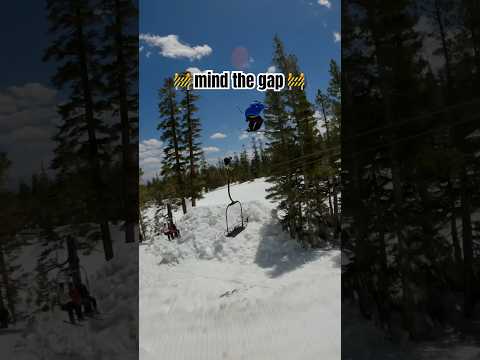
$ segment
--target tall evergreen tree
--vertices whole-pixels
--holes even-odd
[[[161,139],[166,143],[162,167],[162,175],[168,177],[173,177],[175,180],[175,191],[174,196],[180,199],[183,213],[187,212],[185,197],[186,196],[185,181],[185,148],[182,142],[180,120],[180,111],[177,103],[175,89],[173,85],[173,79],[167,78],[159,93],[160,100],[159,105],[159,110],[161,121],[157,128],[162,131]]]
[[[323,214],[323,202],[319,198],[319,182],[322,175],[321,157],[318,153],[319,135],[313,109],[306,96],[305,90],[297,89],[291,89],[278,92],[267,92],[265,102],[267,106],[265,111],[267,135],[269,141],[268,148],[271,176],[268,180],[274,184],[269,190],[269,197],[278,200],[285,216],[281,221],[290,234],[304,244],[310,246],[319,246],[319,229]],[[300,72],[295,55],[286,55],[282,42],[275,36],[273,64],[284,74]]]
[[[75,0],[67,2],[56,0],[47,0],[48,19],[50,24],[50,34],[55,37],[55,41],[46,51],[44,60],[54,60],[59,63],[53,82],[58,88],[70,87],[71,91],[69,98],[58,109],[62,122],[55,137],[57,146],[52,167],[57,170],[59,178],[71,184],[72,178],[83,179],[84,174],[91,181],[83,187],[86,191],[80,191],[76,187],[76,194],[86,196],[83,200],[88,203],[88,212],[94,215],[94,219],[99,223],[104,247],[105,259],[110,260],[113,256],[113,250],[105,203],[106,189],[102,175],[102,164],[109,160],[106,144],[111,138],[110,128],[101,117],[106,105],[100,97],[104,86],[101,81],[101,67],[98,48],[99,44],[98,19],[89,1]],[[74,196],[71,192],[68,196]]]
[[[265,111],[265,125],[267,132],[268,146],[266,150],[270,160],[270,165],[271,174],[267,180],[273,185],[268,189],[267,197],[279,202],[279,208],[284,211],[285,215],[281,220],[283,227],[295,238],[295,227],[294,207],[293,205],[295,194],[294,190],[297,186],[297,178],[295,172],[289,165],[296,155],[295,150],[294,129],[287,111],[285,94],[279,92],[267,91],[265,99],[266,108]],[[282,72],[286,73],[286,60],[283,44],[278,37],[274,37],[274,51],[273,62]]]
[[[246,181],[251,179],[250,167],[250,163],[248,154],[246,149],[245,146],[242,146],[242,150],[240,153],[238,168],[238,180],[242,182]]]
[[[106,24],[104,28],[102,53],[108,60],[103,66],[104,71],[106,100],[110,107],[113,117],[120,117],[120,121],[115,127],[121,135],[122,191],[123,199],[123,209],[125,224],[125,236],[126,242],[135,242],[135,228],[138,218],[138,91],[138,38],[137,34],[138,16],[138,9],[134,0],[101,0],[104,9],[111,9],[106,11],[103,19]]]
[[[372,317],[391,333],[400,325],[415,340],[431,335],[433,326],[442,326],[454,309],[441,300],[463,291],[463,312],[467,317],[472,315],[476,298],[474,287],[477,272],[473,236],[472,216],[478,196],[472,185],[475,181],[475,145],[466,139],[478,126],[478,115],[472,115],[473,103],[467,103],[475,97],[476,68],[473,49],[475,40],[470,41],[472,20],[476,15],[466,14],[464,4],[437,0],[422,2],[404,0],[393,3],[356,1],[345,3],[343,26],[347,29],[343,42],[342,75],[343,96],[342,129],[342,244],[344,252],[352,256],[342,276],[345,294],[354,289],[362,314]],[[421,20],[429,20],[430,26],[423,28],[414,26]],[[425,38],[431,38],[431,48],[425,49]]]
[[[202,154],[202,149],[199,141],[201,128],[200,125],[200,119],[195,117],[195,114],[198,110],[194,102],[198,99],[198,95],[194,94],[191,90],[187,89],[184,92],[184,97],[180,104],[183,114],[181,126],[182,139],[185,145],[187,154],[186,157],[188,172],[187,170],[188,186],[188,194],[191,199],[192,205],[194,208],[196,205],[196,200],[200,198],[201,194],[201,182],[198,175],[199,164]]]
[[[251,165],[250,165],[252,177],[253,179],[257,178],[261,175],[262,169],[262,164],[260,155],[256,139],[252,138],[251,142],[252,156],[251,161]]]
[[[20,278],[14,277],[14,273],[18,271],[20,266],[15,264],[17,261],[18,248],[22,245],[16,234],[21,228],[26,221],[25,213],[21,211],[19,204],[13,193],[7,190],[5,182],[8,170],[11,164],[5,153],[0,153],[0,201],[2,205],[0,208],[0,222],[2,225],[0,228],[0,306],[7,308],[14,322],[18,317],[16,304],[18,300],[18,291],[22,286]]]

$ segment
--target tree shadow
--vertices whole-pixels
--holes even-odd
[[[316,260],[327,254],[327,252],[319,249],[311,250],[305,249],[297,242],[291,239],[289,235],[283,231],[281,225],[275,218],[272,211],[272,216],[269,222],[263,225],[260,229],[260,235],[261,239],[255,257],[255,263],[262,268],[269,269],[267,273],[270,277],[275,278],[297,269],[312,261]]]
[[[24,331],[20,329],[0,329],[0,336],[3,335],[10,334],[14,334],[21,333]]]

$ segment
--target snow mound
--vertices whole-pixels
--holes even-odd
[[[225,236],[225,209],[228,204],[227,188],[222,188],[206,194],[195,208],[189,208],[187,214],[175,213],[174,218],[182,236],[170,242],[162,234],[154,235],[140,249],[140,360],[152,360],[161,357],[167,359],[221,360],[225,359],[278,360],[340,359],[340,252],[336,250],[306,251],[282,229],[273,203],[265,199],[267,184],[263,178],[252,182],[233,185],[231,191],[233,199],[242,201],[244,216],[249,218],[246,229],[233,238]],[[156,209],[152,208],[145,213],[146,227],[154,225]],[[238,221],[239,207],[232,206],[232,222]]]
[[[125,244],[119,230],[112,228],[112,235],[114,242],[115,257],[109,262],[99,267],[98,271],[90,279],[91,293],[96,297],[101,314],[98,319],[90,319],[80,322],[81,326],[74,326],[65,322],[68,318],[67,314],[56,307],[51,311],[32,317],[26,326],[23,337],[16,346],[15,359],[21,360],[40,359],[74,359],[78,360],[97,359],[113,360],[122,359],[138,359],[138,263],[138,255],[136,251],[136,244]],[[99,264],[103,255],[100,251],[96,259],[91,259]]]
[[[302,253],[301,247],[283,231],[276,217],[275,211],[261,201],[244,202],[244,216],[249,219],[246,229],[233,238],[226,236],[225,207],[220,205],[204,206],[193,208],[184,216],[177,221],[177,226],[181,234],[180,238],[174,239],[171,243],[164,234],[156,235],[146,251],[151,253],[163,264],[177,263],[183,259],[217,260],[224,262],[245,264],[260,261],[267,262],[271,259],[290,255],[296,252]],[[228,213],[238,224],[239,214],[238,208]]]

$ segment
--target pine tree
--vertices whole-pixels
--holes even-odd
[[[159,105],[159,112],[162,119],[157,129],[162,131],[161,139],[166,143],[162,167],[162,175],[168,177],[174,177],[175,183],[174,196],[180,198],[183,214],[187,212],[185,197],[186,196],[185,183],[185,148],[182,142],[179,116],[180,114],[176,98],[175,89],[173,85],[173,79],[167,78],[159,93],[160,100]]]
[[[252,152],[251,165],[250,165],[252,177],[254,179],[260,177],[262,173],[262,166],[261,159],[256,139],[252,138],[251,144]]]
[[[262,176],[266,176],[269,172],[270,171],[269,164],[269,159],[267,154],[264,148],[264,145],[262,141],[260,139],[259,144],[259,151],[260,159],[261,163],[260,164],[261,172]]]
[[[323,202],[319,198],[319,185],[322,174],[321,157],[318,153],[319,135],[314,116],[313,106],[308,101],[305,90],[297,89],[292,89],[279,92],[267,92],[265,102],[267,106],[265,111],[267,135],[269,142],[267,151],[269,159],[271,176],[268,180],[275,185],[268,190],[270,197],[280,202],[280,208],[285,215],[282,221],[285,228],[304,245],[311,246],[320,246],[319,235],[324,210]],[[290,73],[300,73],[296,57],[285,53],[283,45],[279,39],[275,36],[274,43],[275,50],[273,60],[274,65],[286,75]]]
[[[241,181],[242,175],[242,171],[240,163],[240,159],[239,154],[235,152],[233,156],[233,157],[231,165],[231,174],[230,176],[236,181]],[[220,166],[217,168],[223,169],[223,163],[220,162]]]
[[[342,276],[342,286],[347,290],[355,289],[361,310],[366,316],[373,317],[387,330],[393,331],[396,315],[401,315],[403,325],[412,338],[419,339],[431,333],[432,327],[441,325],[453,310],[452,306],[439,304],[454,292],[463,291],[465,316],[470,316],[475,303],[476,253],[473,237],[472,213],[478,205],[477,167],[474,157],[475,146],[466,140],[466,136],[478,127],[478,116],[472,114],[474,105],[464,103],[475,96],[476,67],[472,48],[475,41],[469,42],[471,21],[477,15],[465,14],[458,3],[434,0],[418,4],[404,0],[392,3],[376,2],[355,2],[355,12],[361,11],[365,16],[347,18],[341,24],[348,27],[343,43],[342,75],[344,99],[342,133],[342,215],[344,219],[342,245],[344,252],[352,255],[352,260]],[[425,38],[433,39],[434,52],[443,62],[430,63],[422,43]],[[427,29],[414,28],[421,17],[430,21],[432,26]]]
[[[267,91],[265,99],[266,108],[265,111],[265,124],[268,141],[268,146],[266,151],[270,160],[270,175],[267,180],[273,185],[267,190],[268,193],[267,198],[272,199],[279,202],[279,209],[284,211],[285,216],[280,220],[283,226],[294,238],[296,227],[294,213],[295,213],[294,206],[295,190],[297,187],[297,177],[294,170],[289,166],[296,155],[294,135],[294,130],[287,111],[285,94],[279,92]],[[273,59],[274,64],[285,73],[286,62],[283,45],[279,38],[275,36],[274,41],[274,47],[275,51]]]
[[[105,77],[105,84],[106,100],[110,106],[113,118],[119,116],[120,120],[115,128],[121,135],[122,173],[121,177],[122,181],[123,215],[125,222],[125,242],[135,242],[135,225],[138,219],[138,89],[137,85],[138,69],[138,38],[137,34],[138,10],[134,1],[130,0],[101,0],[104,9],[111,9],[104,12],[104,21],[107,25],[104,27],[102,55],[109,60],[103,66]]]
[[[325,135],[323,138],[319,137],[319,147],[326,150],[325,159],[320,176],[327,179],[326,186],[327,195],[329,203],[329,210],[334,222],[333,226],[336,232],[335,237],[338,237],[339,223],[339,214],[338,191],[340,179],[338,175],[340,170],[339,164],[340,162],[339,155],[341,112],[341,76],[339,68],[335,61],[331,59],[329,72],[330,76],[329,85],[325,95],[319,88],[316,98],[316,103],[319,109],[325,130]]]
[[[83,178],[90,179],[89,183],[75,188],[76,194],[67,194],[71,197],[82,195],[88,204],[88,211],[100,225],[105,257],[107,261],[113,258],[113,249],[107,215],[105,208],[106,189],[102,175],[102,167],[109,159],[105,144],[111,139],[110,127],[102,119],[102,112],[106,107],[100,96],[103,86],[101,82],[101,68],[98,49],[99,39],[97,18],[94,13],[94,8],[88,1],[74,0],[66,3],[60,0],[48,0],[47,5],[50,33],[57,38],[46,51],[44,61],[52,59],[59,63],[53,82],[58,88],[70,87],[71,91],[68,100],[58,107],[63,122],[59,127],[55,139],[57,146],[52,167],[57,170],[60,180],[74,187],[71,181],[76,181],[75,185],[82,184]]]
[[[240,152],[239,163],[239,170],[238,168],[239,174],[239,178],[238,180],[242,182],[249,180],[250,180],[251,176],[250,171],[250,163],[247,151],[245,147],[246,146],[242,146],[242,151]]]
[[[183,113],[181,128],[181,134],[187,153],[186,160],[188,169],[187,173],[188,183],[188,193],[194,208],[196,205],[196,199],[199,199],[201,195],[201,182],[198,174],[199,162],[203,153],[199,141],[201,128],[200,125],[200,119],[194,116],[198,110],[194,102],[198,99],[198,95],[194,94],[191,90],[187,89],[184,92],[184,97],[180,103]]]
[[[18,316],[16,306],[18,294],[18,290],[22,287],[21,279],[14,278],[13,274],[19,270],[20,265],[16,265],[18,255],[18,248],[22,245],[15,235],[26,221],[25,213],[22,212],[18,202],[14,194],[6,189],[5,182],[8,170],[11,164],[5,153],[0,153],[0,202],[2,205],[0,208],[0,222],[2,225],[0,228],[0,306],[4,306],[6,301],[7,307],[14,322],[15,322]]]

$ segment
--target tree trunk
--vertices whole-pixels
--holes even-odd
[[[192,207],[196,207],[196,196],[194,187],[195,175],[196,177],[195,170],[194,158],[193,143],[193,131],[191,122],[190,105],[190,91],[188,90],[186,91],[187,105],[187,112],[188,134],[189,157],[190,167],[190,175],[189,179],[190,183],[190,188]]]
[[[403,233],[403,223],[401,220],[402,214],[403,194],[400,170],[400,164],[398,159],[397,148],[394,142],[394,129],[390,135],[389,155],[391,164],[394,204],[394,229],[398,242],[399,273],[403,291],[402,299],[403,305],[403,313],[406,327],[413,337],[415,331],[413,322],[414,302],[410,285],[410,270],[406,240]],[[380,41],[380,35],[377,29],[375,13],[375,9],[369,6],[368,11],[377,60],[377,66],[379,70],[381,90],[383,94],[383,104],[386,122],[387,127],[392,127],[394,123],[392,98],[391,97],[394,77],[397,70],[395,66],[391,66],[390,73],[386,70],[388,65],[385,61],[384,51]],[[401,39],[396,38],[396,49],[401,48]]]
[[[86,52],[84,41],[84,36],[83,23],[79,1],[76,1],[76,30],[77,40],[79,45],[78,49],[78,56],[80,67],[81,82],[83,91],[85,114],[87,125],[89,148],[89,158],[92,175],[92,184],[95,189],[97,197],[96,202],[96,216],[99,221],[104,249],[105,259],[108,261],[113,258],[113,250],[108,221],[105,219],[106,213],[103,198],[104,185],[100,173],[100,164],[98,152],[98,144],[95,131],[95,121],[93,107],[93,100],[90,86],[89,71],[87,63]]]
[[[173,221],[172,208],[170,203],[167,203],[167,214],[168,220],[170,224],[173,224]]]
[[[327,185],[328,195],[327,193],[328,199],[329,210],[329,214],[333,219],[334,213],[334,209],[332,199],[333,195],[332,192],[332,188],[330,182],[330,180],[328,180],[328,187]]]
[[[72,236],[68,236],[66,240],[67,242],[68,260],[69,268],[72,278],[74,286],[78,288],[82,282],[80,271],[80,267],[77,249],[77,246],[75,240]]]
[[[450,54],[447,44],[444,22],[442,20],[442,14],[438,0],[434,0],[435,14],[435,19],[439,28],[439,30],[442,47],[443,56],[445,61],[446,89],[446,102],[448,106],[454,103],[454,96],[451,65]],[[450,220],[450,229],[454,251],[454,257],[457,265],[461,265],[462,261],[461,249],[459,243],[457,226],[456,221],[457,213],[455,203],[455,196],[452,181],[452,176],[450,176],[448,183],[448,188],[447,188],[452,216]],[[455,145],[450,133],[450,144],[453,148]],[[448,115],[450,119],[454,119],[454,114],[449,111]]]
[[[127,74],[123,51],[123,26],[120,5],[120,0],[115,0],[115,28],[116,68],[118,80],[119,102],[121,125],[122,153],[122,159],[123,177],[122,181],[124,198],[125,242],[130,243],[135,242],[135,224],[137,223],[138,215],[137,193],[138,183],[138,168],[136,158],[136,146],[132,147],[130,143],[130,128],[128,111],[127,78]]]
[[[340,221],[339,216],[338,199],[338,195],[336,179],[334,180],[333,193],[333,214],[334,218],[335,234],[335,238],[339,237],[338,236],[340,226],[339,225]]]
[[[473,247],[472,234],[471,211],[471,195],[469,191],[467,172],[465,165],[462,166],[461,180],[462,226],[463,249],[464,263],[464,314],[467,318],[472,316],[474,303],[473,298]]]
[[[456,201],[453,187],[451,178],[449,179],[447,187],[451,212],[450,225],[450,230],[452,239],[454,254],[454,258],[458,266],[462,264],[462,254],[458,236],[457,224],[456,219],[457,218]]]
[[[452,86],[451,67],[450,56],[449,51],[447,45],[446,35],[443,21],[442,20],[441,12],[438,0],[434,0],[435,14],[435,18],[437,22],[439,29],[442,47],[442,51],[444,56],[445,62],[445,68],[447,87],[447,99],[449,99],[453,94],[451,86]]]
[[[2,244],[0,244],[0,272],[2,277],[2,281],[4,285],[6,298],[9,311],[11,316],[14,323],[16,322],[16,313],[14,297],[12,290],[6,263],[4,249]]]
[[[179,141],[178,143],[177,130],[175,124],[176,124],[175,119],[175,107],[172,99],[170,104],[171,110],[171,116],[172,120],[171,123],[172,128],[173,142],[175,157],[175,169],[177,184],[179,188],[179,192],[181,197],[181,201],[183,214],[186,214],[187,211],[185,197],[185,188],[183,179],[183,175],[181,169],[180,162]]]

